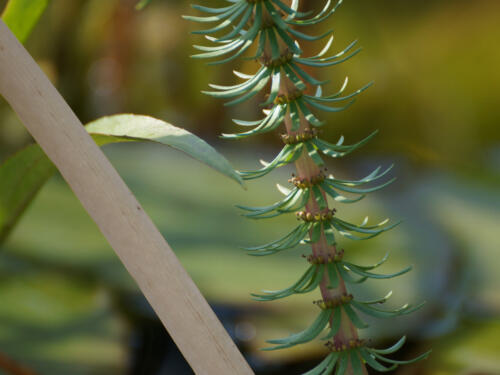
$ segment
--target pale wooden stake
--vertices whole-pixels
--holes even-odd
[[[29,54],[2,21],[0,21],[0,93],[8,101],[28,130],[53,162],[133,277],[196,374],[219,375],[244,375],[253,373],[202,295],[162,236],[108,160],[84,129],[81,123]]]

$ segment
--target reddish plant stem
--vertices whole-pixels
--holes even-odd
[[[349,341],[359,339],[358,331],[342,308],[341,313],[341,325],[338,332],[334,337],[334,343],[349,346]],[[320,167],[316,165],[305,149],[303,153],[295,163],[297,177],[310,179],[310,178],[318,175],[321,171]],[[347,289],[345,283],[340,274],[338,275],[339,281],[339,287],[332,289],[328,288],[330,281],[326,271],[320,284],[320,289],[323,300],[328,301],[332,300],[347,293]],[[334,258],[338,253],[336,246],[332,246],[328,245],[324,232],[322,231],[319,241],[311,245],[312,249],[312,254],[316,257],[322,257],[327,264],[329,257]],[[296,131],[292,131],[292,121],[288,113],[284,119],[287,135],[295,135],[303,132],[311,127],[307,120],[301,114],[300,119],[300,128]],[[288,96],[297,91],[295,85],[282,73],[280,90],[279,95]],[[305,208],[306,212],[312,213],[313,215],[321,211],[315,199],[313,191]],[[271,55],[269,46],[266,47],[264,55],[264,61],[269,61]],[[280,45],[281,55],[285,55],[289,52],[285,44],[281,42]],[[350,362],[345,375],[354,375]],[[367,375],[368,373],[365,365],[362,365],[363,374]],[[326,193],[320,188],[321,193],[326,201]],[[291,0],[283,1],[290,6]]]
[[[320,173],[320,169],[309,156],[304,149],[303,155],[295,162],[296,173],[299,178],[310,178],[316,176]],[[338,287],[334,289],[329,289],[330,281],[327,273],[325,273],[320,284],[320,288],[322,297],[326,302],[347,293],[347,289],[344,280],[338,274],[340,282]],[[343,310],[342,323],[338,333],[335,337],[335,341],[339,343],[348,345],[350,340],[354,340],[358,339],[358,332]],[[313,255],[317,257],[322,257],[327,263],[329,257],[332,258],[339,254],[336,246],[328,245],[325,234],[322,231],[319,241],[311,245]],[[285,124],[288,134],[293,135],[304,131],[308,126],[307,121],[301,117],[301,126],[298,131],[294,132],[291,129],[291,118],[287,115],[285,119]],[[313,215],[321,211],[318,206],[314,197],[314,193],[310,193],[312,194],[306,206],[306,212],[311,212]],[[322,194],[326,201],[326,195],[320,187]]]
[[[334,343],[341,345],[345,344],[348,348],[350,340],[356,340],[359,338],[357,329],[350,320],[345,312],[341,310],[342,315],[340,329],[334,337]],[[296,173],[299,178],[310,178],[318,175],[321,171],[304,149],[302,156],[295,162]],[[338,275],[339,281],[339,286],[334,289],[328,288],[330,281],[328,274],[325,272],[322,280],[320,284],[320,289],[323,300],[328,301],[333,300],[337,297],[347,294],[347,289],[344,281],[341,275]],[[329,258],[334,258],[338,253],[337,247],[328,245],[324,232],[322,231],[319,241],[312,244],[312,254],[316,257],[322,257],[327,264]],[[305,119],[301,117],[301,125],[298,131],[294,132],[291,130],[292,124],[291,118],[287,115],[284,122],[288,134],[293,135],[302,132],[310,126]],[[314,197],[314,193],[312,192],[306,207],[306,212],[311,212],[313,215],[321,211]],[[354,373],[350,363],[345,375],[353,375]],[[285,84],[283,86],[280,94],[286,95],[289,91]],[[321,193],[326,201],[326,194],[320,187]],[[363,364],[363,374],[368,374],[365,366]]]

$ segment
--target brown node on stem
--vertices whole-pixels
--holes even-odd
[[[341,340],[334,339],[334,341],[330,341],[325,344],[325,345],[330,351],[335,352],[342,352],[363,347],[366,345],[366,340],[358,339],[351,339],[347,344],[340,341]]]
[[[280,56],[275,59],[269,58],[264,58],[263,60],[263,64],[267,67],[273,68],[277,68],[281,66],[289,63],[293,58],[293,52],[287,49],[285,49],[285,50]]]
[[[328,210],[322,213],[318,213],[314,214],[310,212],[306,211],[300,211],[296,213],[297,219],[302,220],[305,222],[315,222],[328,221],[332,219],[336,211],[335,207],[334,209]]]
[[[282,94],[277,96],[275,100],[275,104],[280,104],[282,105],[291,102],[295,101],[303,96],[303,91],[298,89],[297,89],[287,94],[289,95]],[[284,64],[279,64],[282,65]]]
[[[348,294],[344,292],[343,294],[330,298],[332,299],[326,300],[321,300],[313,301],[313,304],[317,305],[319,307],[323,310],[328,309],[332,309],[339,306],[346,304],[352,301],[353,300],[353,296],[352,294]]]
[[[294,176],[290,179],[288,181],[298,188],[301,189],[307,189],[320,184],[324,181],[326,177],[325,177],[324,173],[320,171],[316,176],[313,176],[309,178],[305,177],[296,177]]]
[[[327,254],[329,255],[325,256],[322,254],[316,255],[312,254],[307,256],[303,256],[309,263],[314,265],[325,264],[336,262],[340,262],[342,259],[344,254],[343,249],[342,251],[334,255],[335,254]]]
[[[306,128],[303,132],[291,135],[289,134],[281,134],[282,141],[286,144],[290,145],[297,144],[302,142],[306,142],[318,136],[319,132],[317,129],[312,129]]]

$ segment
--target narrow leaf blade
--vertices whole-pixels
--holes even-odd
[[[7,5],[2,15],[2,19],[22,44],[24,43],[46,8],[48,4],[48,0],[10,0]]]

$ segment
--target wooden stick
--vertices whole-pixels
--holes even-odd
[[[219,375],[254,374],[208,304],[167,243],[103,153],[87,133],[78,119],[32,58],[4,23],[0,20],[0,93],[8,101],[28,130],[53,162],[133,277],[196,374]]]

